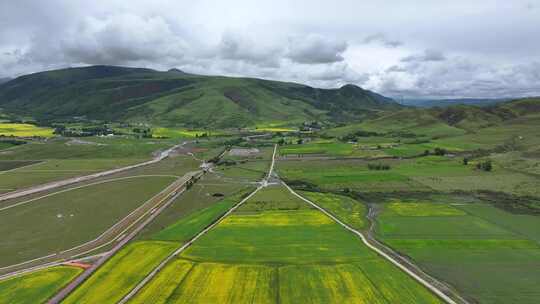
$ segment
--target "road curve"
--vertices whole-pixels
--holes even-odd
[[[292,194],[311,205],[328,216],[340,225],[351,232],[358,236],[367,247],[374,251],[379,255],[387,260],[399,268],[427,288],[441,299],[450,304],[459,304],[436,287],[419,276],[401,264],[392,257],[379,249],[368,242],[363,234],[346,224],[341,221],[333,215],[321,207],[309,200],[305,198],[297,193],[284,182],[281,182]]]

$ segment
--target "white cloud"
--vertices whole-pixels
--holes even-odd
[[[0,1],[0,78],[73,65],[106,64],[141,66],[162,69],[177,67],[193,73],[257,77],[300,82],[323,87],[338,86],[349,82],[390,95],[431,96],[540,95],[539,77],[540,47],[540,2],[536,0],[483,0],[473,1],[459,0],[443,3],[425,0],[367,2],[351,0],[340,1],[338,5],[324,0],[268,1],[231,0],[227,2],[174,0],[141,1],[97,0],[92,2],[72,0],[43,0]]]

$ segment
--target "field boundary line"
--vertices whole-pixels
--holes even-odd
[[[159,264],[128,293],[116,304],[125,304],[131,299],[171,261],[173,259],[193,244],[194,242],[220,223],[228,216],[253,196],[260,190],[264,188],[268,185],[268,180],[273,172],[277,147],[275,144],[271,164],[268,172],[265,178],[262,180],[260,185],[242,200],[231,208],[224,214],[210,225],[208,226],[166,258]]]
[[[219,218],[200,232],[194,237],[177,249],[171,254],[167,257],[157,266],[144,278],[126,295],[117,303],[122,304],[128,301],[136,294],[167,265],[170,261],[181,253],[189,247],[198,239],[208,232],[217,225],[225,219],[229,214],[233,212],[245,202],[249,199],[261,189],[264,187],[260,186],[253,190],[250,194],[235,205]]]
[[[131,176],[109,179],[91,183],[54,192],[41,196],[24,201],[20,202],[4,207],[0,208],[0,212],[5,210],[29,203],[38,200],[59,194],[88,187],[102,184],[110,182],[118,181],[123,180],[135,178],[150,177],[173,177],[178,178],[178,176],[168,175],[134,175],[136,176]]]
[[[328,216],[332,219],[337,223],[354,234],[358,236],[367,247],[374,251],[380,256],[384,258],[396,266],[411,277],[428,289],[437,296],[441,299],[450,304],[458,304],[457,302],[418,275],[407,268],[390,256],[381,250],[369,243],[363,234],[346,224],[324,209],[310,200],[305,198],[297,193],[284,182],[282,183],[291,193],[305,202],[311,205]]]
[[[122,172],[141,167],[157,163],[166,158],[175,150],[190,142],[185,141],[182,143],[174,146],[161,152],[152,159],[141,163],[138,163],[118,168],[99,172],[88,175],[79,176],[57,181],[53,181],[51,182],[17,190],[8,193],[0,194],[0,201],[3,201],[28,195],[44,191],[85,181]]]
[[[159,214],[173,203],[186,189],[185,186],[191,178],[186,180],[172,190],[177,189],[177,190],[172,191],[168,194],[156,204],[156,208],[151,208],[135,221],[131,226],[136,222],[137,222],[144,216],[151,214],[148,218],[132,231],[121,239],[111,250],[107,252],[94,264],[74,280],[64,287],[46,303],[55,304],[59,303],[63,300],[85,281],[100,267],[137,235],[143,228],[155,219]],[[195,176],[204,174],[204,171],[197,171],[190,176]],[[124,234],[124,231],[115,237],[115,239]],[[158,207],[157,206],[166,200],[165,203]],[[180,192],[178,191],[181,187],[185,187]]]
[[[47,160],[43,160],[45,161],[37,161],[34,163],[19,167],[18,167],[3,171],[0,172],[0,175],[2,175],[6,173],[12,172],[17,170],[20,169],[26,168],[34,166],[41,164],[43,164],[47,162]],[[13,160],[16,161],[18,160]]]
[[[165,188],[153,196],[120,220],[115,223],[105,231],[95,238],[82,244],[76,246],[56,253],[26,261],[17,264],[1,267],[0,270],[6,269],[19,266],[37,261],[41,259],[46,259],[53,256],[63,254],[67,252],[75,250],[97,241],[103,237],[124,221],[126,219],[144,207],[157,197],[166,192],[170,188],[175,186],[176,180],[171,183]],[[145,212],[119,233],[114,236],[110,241],[93,248],[72,256],[70,258],[75,258],[109,245],[118,239],[123,234],[130,229],[144,217],[156,208],[152,208]],[[14,272],[12,273],[8,273],[0,277],[8,277],[12,275],[16,275],[20,272]],[[155,205],[161,204],[169,196],[166,196]],[[189,179],[186,179],[179,187],[183,186],[187,181]],[[183,178],[188,175],[193,175],[188,173],[179,179]],[[178,193],[179,194],[183,194],[184,189]],[[60,259],[59,261],[64,261],[64,259]]]

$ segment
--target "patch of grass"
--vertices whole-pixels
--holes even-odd
[[[301,200],[295,197],[291,197],[287,189],[283,187],[270,187],[257,193],[237,210],[239,212],[250,212],[270,210],[290,210],[309,209],[311,207]]]
[[[148,242],[137,242],[129,245],[114,256],[108,261],[77,289],[71,294],[67,298],[63,303],[75,303],[79,304],[84,303],[110,303],[118,301],[134,287],[146,275],[162,260],[176,248],[180,244],[173,242]]]
[[[540,265],[540,243],[538,239],[538,217],[530,215],[512,214],[488,204],[476,203],[462,203],[453,205],[452,208],[458,209],[467,215],[437,215],[441,203],[430,203],[426,201],[416,205],[411,212],[429,213],[435,209],[436,214],[420,216],[410,216],[408,211],[402,214],[386,207],[377,219],[378,226],[377,235],[386,243],[396,250],[410,258],[426,271],[450,284],[471,301],[482,303],[535,303],[540,295],[536,286],[540,283],[538,272]],[[505,275],[494,276],[493,270]]]
[[[386,205],[385,215],[413,216],[459,216],[467,214],[462,211],[447,204],[419,203],[415,203],[396,201],[394,201]]]
[[[184,218],[202,210],[210,207],[228,197],[237,193],[248,191],[251,186],[239,183],[229,182],[231,183],[224,182],[219,178],[214,175],[206,174],[196,183],[189,189],[181,195],[151,222],[140,234],[140,239],[151,239],[161,231],[165,230],[178,223]]]
[[[22,167],[23,167],[39,163],[39,161],[0,161],[0,171],[7,171]]]
[[[53,132],[54,130],[50,128],[44,127],[39,127],[31,124],[17,123],[0,123],[0,136],[4,136],[27,137],[50,137],[54,136]]]
[[[107,182],[59,193],[8,209],[0,211],[0,233],[5,236],[0,240],[0,246],[6,250],[0,251],[0,265],[5,266],[14,264],[74,247],[95,238],[133,210],[138,207],[174,181],[174,177],[157,177],[137,177]]]
[[[67,284],[82,272],[82,269],[73,267],[60,266],[40,270],[8,279],[0,281],[0,302],[14,304],[25,304],[44,303],[60,289]]]
[[[417,182],[403,174],[398,170],[394,170],[394,166],[398,165],[398,160],[386,161],[385,164],[389,164],[392,169],[385,171],[374,171],[368,170],[368,162],[359,160],[308,160],[300,161],[288,161],[280,162],[277,168],[281,176],[288,181],[306,181],[316,185],[326,190],[341,190],[347,188],[354,190],[365,192],[396,191],[415,191],[429,190],[429,188]]]
[[[238,203],[247,192],[241,192],[226,198],[218,202],[207,208],[196,211],[180,219],[180,220],[155,234],[151,238],[155,240],[159,240],[178,241],[183,242],[187,241],[213,222],[228,210]]]
[[[356,229],[362,229],[366,227],[366,207],[364,204],[349,197],[328,193],[311,192],[303,191],[299,193],[319,205],[345,223]]]

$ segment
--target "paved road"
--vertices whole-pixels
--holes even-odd
[[[187,141],[159,153],[156,157],[149,161],[144,162],[124,167],[100,172],[88,175],[71,178],[59,181],[52,182],[28,188],[6,193],[0,195],[0,202],[5,200],[17,198],[28,195],[64,186],[94,179],[101,177],[110,175],[132,169],[156,163],[168,157],[170,153],[188,143]]]
[[[258,187],[246,197],[230,209],[213,223],[209,226],[200,232],[194,237],[175,251],[165,259],[156,267],[123,298],[117,304],[123,304],[128,302],[132,298],[151,280],[166,266],[166,264],[185,250],[201,237],[217,225],[238,208],[247,201],[260,190],[269,185],[268,181],[271,177],[273,173],[277,149],[277,145],[275,145],[269,170],[267,174],[260,183]]]
[[[186,183],[194,176],[201,176],[202,170],[188,173],[171,184],[140,206],[127,215],[104,232],[94,239],[72,248],[17,264],[0,268],[0,278],[2,279],[28,272],[60,264],[68,260],[74,259],[119,241],[120,238],[136,228],[136,224],[141,222],[154,214],[159,207],[168,202],[171,196],[176,194],[184,189]]]
[[[170,188],[165,196],[161,201],[166,201],[157,209],[151,209],[148,217],[140,224],[128,234],[122,237],[118,243],[108,252],[104,255],[95,263],[91,267],[87,269],[79,276],[65,287],[47,302],[50,304],[55,304],[59,303],[69,295],[74,290],[79,286],[89,277],[102,265],[111,257],[115,254],[132,239],[147,225],[164,210],[180,195],[186,190],[185,185],[191,178],[182,180],[184,181],[175,187]],[[194,176],[198,176],[202,175],[202,171],[200,171]]]
[[[374,251],[379,255],[395,265],[414,279],[419,282],[427,288],[441,299],[450,304],[459,304],[451,298],[436,287],[417,274],[410,270],[392,257],[370,243],[362,233],[356,230],[348,225],[344,223],[328,212],[323,208],[319,206],[313,202],[305,198],[297,193],[285,183],[283,182],[283,184],[292,194],[311,205],[315,208],[319,210],[331,218],[340,225],[351,232],[357,235],[367,247]]]

